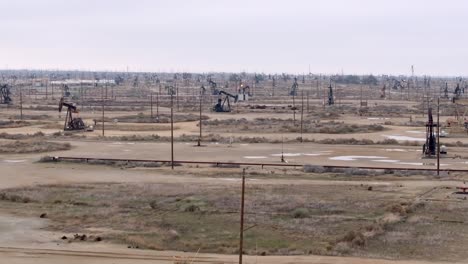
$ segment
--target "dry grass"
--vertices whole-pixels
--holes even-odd
[[[47,213],[48,218],[52,221],[51,228],[64,233],[88,233],[87,228],[97,228],[117,231],[95,234],[110,240],[121,242],[133,247],[156,249],[168,249],[196,251],[201,247],[200,252],[236,253],[237,248],[239,199],[239,185],[225,186],[206,184],[197,184],[165,183],[125,184],[104,183],[100,184],[51,185],[3,190],[1,207],[22,211],[27,206],[27,213],[35,214]],[[260,253],[269,255],[274,254],[333,254],[329,247],[350,230],[356,230],[363,224],[372,224],[378,216],[386,213],[385,208],[399,199],[382,192],[369,192],[366,188],[358,186],[346,186],[353,190],[337,197],[328,194],[340,192],[343,187],[330,185],[321,186],[307,185],[248,185],[246,195],[246,225],[258,225],[245,233],[245,249],[248,254]]]
[[[204,121],[203,124],[207,129],[208,131],[217,132],[254,132],[277,133],[299,133],[300,131],[299,121],[294,122],[294,119],[262,118],[257,118],[253,120],[248,120],[244,118],[240,119],[229,119]],[[303,127],[302,129],[303,133],[314,133],[337,134],[363,133],[383,131],[384,127],[380,125],[365,125],[349,124],[342,122],[337,122],[333,121],[327,122],[313,122],[309,120],[303,121]]]
[[[107,122],[112,122],[116,121],[120,123],[170,123],[170,114],[161,113],[158,117],[155,112],[152,119],[148,114],[139,113],[135,115],[118,116],[111,118],[105,118],[104,120]],[[174,122],[184,122],[199,121],[199,115],[191,114],[187,114],[175,113],[173,117]],[[202,120],[207,120],[209,117],[205,115],[202,115]],[[96,119],[98,123],[103,121],[101,119]]]
[[[71,149],[71,144],[67,143],[60,143],[44,141],[32,140],[25,140],[21,141],[18,141],[7,143],[0,144],[0,153],[5,153],[3,154],[9,153],[13,154],[26,153],[38,153],[45,152],[60,151],[67,150]]]
[[[247,254],[275,255],[302,254],[345,255],[403,259],[409,258],[454,261],[468,258],[464,247],[468,242],[463,235],[463,224],[456,222],[441,222],[437,219],[442,213],[446,219],[468,219],[467,204],[458,202],[447,206],[443,203],[421,202],[416,199],[402,199],[401,195],[408,196],[405,190],[397,187],[375,185],[371,192],[366,186],[352,185],[288,185],[251,184],[247,181],[245,217],[246,226],[256,226],[245,232],[245,250]],[[65,233],[83,233],[100,236],[107,240],[124,243],[130,247],[164,250],[169,249],[191,251],[227,253],[232,254],[237,252],[239,200],[239,181],[230,185],[167,183],[121,184],[114,183],[63,185],[53,185],[8,189],[0,192],[0,205],[7,210],[35,215],[46,213],[51,222],[51,229]],[[453,249],[460,250],[453,255]],[[107,231],[95,232],[90,229]]]
[[[0,120],[0,129],[5,128],[15,128],[29,126],[33,125],[34,123],[23,121],[18,121],[8,120],[6,121]]]

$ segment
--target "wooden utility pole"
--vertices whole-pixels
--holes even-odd
[[[301,115],[300,128],[301,140],[301,144],[303,141],[303,123],[304,107],[304,95],[302,90],[301,95]]]
[[[20,120],[23,120],[23,115],[22,102],[23,104],[22,99],[22,88],[20,88]]]
[[[307,92],[307,113],[309,113],[310,112],[309,107],[309,92]]]
[[[440,97],[438,97],[437,104],[437,174],[439,177],[440,171],[440,122],[439,124],[440,118],[439,120],[440,116]]]
[[[243,250],[243,242],[244,222],[244,207],[245,187],[245,168],[243,169],[242,178],[242,183],[241,198],[241,202],[240,221],[240,229],[239,248],[239,264],[242,264]]]
[[[198,146],[201,146],[202,136],[202,96],[202,91],[200,88],[200,92],[199,109],[199,135]]]
[[[151,122],[153,122],[153,95],[151,91],[150,96],[150,102],[151,118]]]
[[[157,93],[156,100],[156,114],[158,122],[159,122],[159,93]]]
[[[174,130],[173,123],[173,94],[172,89],[170,93],[171,107],[171,168],[173,171],[174,167],[174,139],[173,128]]]
[[[104,88],[103,86],[101,90],[102,92],[101,96],[102,100],[102,135],[104,138],[105,134],[105,119],[104,121],[105,116],[104,97]],[[97,82],[96,85],[97,87]]]
[[[319,87],[320,87],[319,83],[321,78],[321,76],[320,74],[318,78],[317,76],[317,82],[316,84],[317,88],[316,86],[317,92],[317,98],[319,99],[321,98],[320,91]]]
[[[295,126],[296,117],[296,113],[295,100],[295,95],[293,92],[293,122]]]
[[[177,86],[177,82],[176,85],[176,96],[177,110],[179,113],[179,95],[178,90],[179,90]]]

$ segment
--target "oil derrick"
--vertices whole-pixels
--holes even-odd
[[[331,83],[332,82],[330,82],[328,94],[328,105],[334,105],[334,100],[333,89]]]
[[[10,89],[8,85],[6,84],[2,85],[0,87],[1,103],[4,104],[11,104],[12,102],[12,100],[10,96]]]
[[[297,96],[298,83],[297,82],[297,77],[294,77],[294,82],[291,88],[291,90],[289,94],[289,95],[293,96]]]
[[[434,131],[434,127],[438,126],[433,122],[432,109],[433,108],[429,108],[428,111],[428,121],[426,124],[426,141],[424,145],[423,146],[423,154],[427,157],[432,157],[436,155],[436,139]]]
[[[448,84],[446,81],[444,91],[444,98],[448,99],[449,98],[448,93]]]

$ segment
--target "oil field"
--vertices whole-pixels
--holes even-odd
[[[378,263],[468,263],[468,72],[464,71],[466,21],[468,5],[460,1],[372,1],[368,0],[292,1],[174,1],[0,0],[0,8],[7,10],[0,27],[7,38],[0,44],[0,99],[0,263],[37,264],[224,263],[317,263]]]
[[[51,254],[55,259],[78,255],[89,258],[110,256],[109,250],[115,250],[133,261],[141,259],[173,261],[172,258],[187,258],[216,263],[231,260],[239,251],[239,240],[243,175],[245,179],[243,251],[247,260],[264,263],[292,259],[309,263],[308,255],[349,256],[360,262],[367,258],[461,261],[467,258],[464,248],[468,243],[468,237],[462,231],[466,226],[468,157],[464,149],[468,143],[465,121],[465,80],[461,78],[440,79],[428,77],[378,76],[229,74],[149,73],[55,72],[3,71],[1,124],[2,188],[0,195],[2,215],[1,255],[33,254]],[[150,253],[141,249],[164,251],[163,255]]]

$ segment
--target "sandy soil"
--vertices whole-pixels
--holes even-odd
[[[174,263],[177,257],[193,260],[194,263],[237,263],[237,256],[231,255],[189,253],[165,251],[164,252],[129,249],[124,245],[115,245],[104,242],[96,244],[64,243],[58,239],[60,234],[43,230],[49,224],[47,219],[19,217],[0,210],[0,263],[53,263],[110,263],[126,264],[135,263]],[[175,159],[186,160],[264,162],[279,162],[282,151],[288,162],[302,164],[398,167],[435,168],[434,160],[420,160],[421,147],[387,146],[356,146],[304,144],[241,144],[235,142],[231,146],[220,144],[208,144],[204,147],[197,148],[191,143],[175,143]],[[222,184],[228,184],[227,180],[207,177],[196,177],[185,171],[181,173],[164,170],[128,169],[124,170],[103,166],[91,166],[82,164],[44,163],[35,163],[44,154],[19,154],[17,155],[0,155],[0,189],[14,187],[42,184],[106,182],[172,182],[195,183],[206,182]],[[47,153],[52,156],[80,156],[140,159],[161,159],[168,160],[170,156],[170,143],[72,141],[73,150]],[[374,263],[378,264],[403,263],[416,264],[438,262],[405,260],[399,261],[345,257],[303,256],[266,256],[262,257],[246,256],[245,263],[325,263]],[[328,138],[348,138],[382,140],[390,136],[403,136],[417,138],[424,138],[424,128],[388,126],[389,130],[383,132],[340,135],[309,134],[304,137],[317,139]],[[457,181],[435,181],[346,181],[346,184],[400,184],[410,187],[429,190],[436,186],[456,186],[461,183]],[[291,118],[293,114],[274,114],[252,113],[243,115],[208,113],[212,119],[270,117]],[[339,120],[351,123],[367,124],[382,123],[387,120],[402,122],[409,118],[371,119],[364,117],[344,116]],[[40,131],[53,134],[57,129],[41,129],[39,125],[21,128],[3,129],[0,132],[13,133],[32,133]],[[442,168],[453,168],[468,169],[468,159],[442,159]],[[296,138],[299,134],[286,134],[280,135],[261,132],[244,134],[227,132],[226,136],[263,136],[278,139],[282,137]],[[175,131],[175,135],[198,133],[197,122],[177,123],[179,129]],[[329,181],[315,180],[297,180],[279,179],[268,183],[289,184],[329,184]],[[115,131],[106,131],[106,135],[155,134],[151,132]],[[39,111],[24,111],[28,114],[48,114],[57,118],[57,112]],[[88,122],[100,112],[81,114]],[[464,154],[464,149],[450,148],[450,154]],[[129,114],[124,111],[120,112],[108,112],[109,117]],[[467,138],[452,137],[445,140],[468,142]],[[2,112],[3,116],[18,113],[14,108]],[[92,136],[100,136],[100,130],[86,134]],[[169,131],[160,131],[158,135],[169,135]],[[386,101],[386,104],[401,104],[396,101]],[[418,120],[425,120],[425,116],[413,117]],[[459,263],[468,263],[467,259]],[[165,107],[161,112],[168,112]],[[251,182],[261,184],[261,181]],[[60,120],[54,122],[61,124]]]

